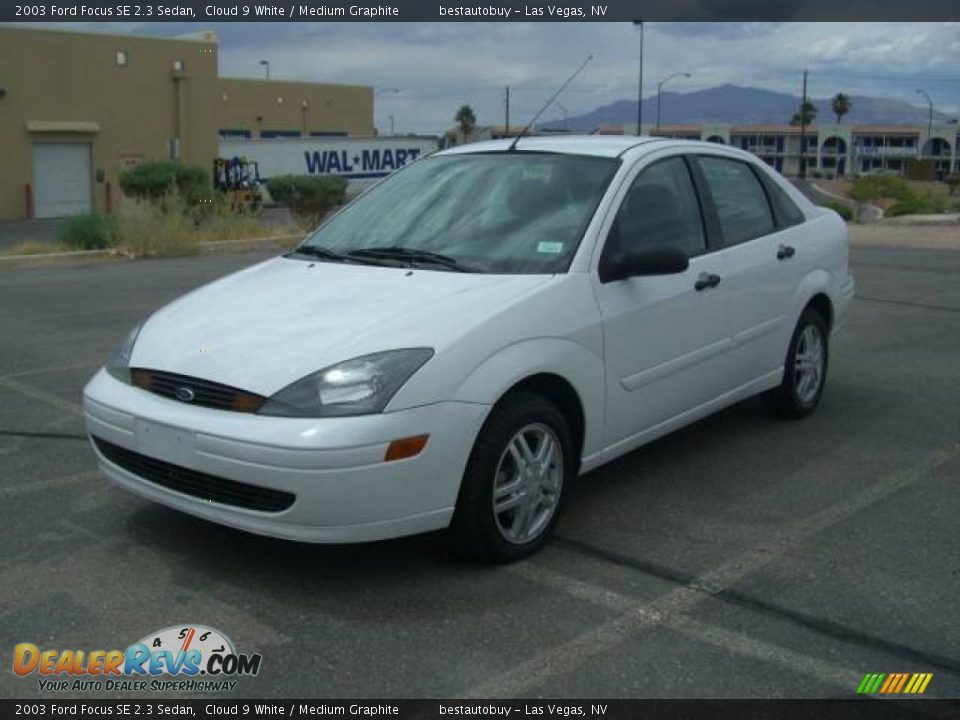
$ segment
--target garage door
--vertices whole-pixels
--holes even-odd
[[[91,211],[91,170],[90,145],[81,143],[36,143],[33,147],[33,177],[34,215],[39,218],[67,216]]]

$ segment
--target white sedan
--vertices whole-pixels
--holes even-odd
[[[829,339],[853,296],[846,225],[835,213],[815,206],[751,154],[714,144],[643,137],[530,138],[462,146],[418,161],[376,185],[315,231],[295,250],[204,286],[155,312],[129,335],[83,392],[86,424],[103,473],[118,485],[172,508],[251,532],[309,542],[367,541],[447,528],[459,548],[488,561],[508,561],[528,555],[547,542],[574,478],[681,426],[761,392],[779,414],[801,418],[818,406],[827,376]]]

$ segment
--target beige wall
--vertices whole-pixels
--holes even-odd
[[[260,129],[290,130],[309,131],[343,131],[356,135],[373,135],[373,92],[369,87],[218,78],[216,37],[209,34],[180,39],[28,29],[0,27],[0,85],[6,92],[0,99],[0,157],[4,166],[0,178],[0,220],[26,218],[25,184],[32,184],[32,149],[34,142],[89,142],[92,150],[91,177],[104,170],[105,182],[92,182],[94,208],[105,210],[106,186],[110,184],[115,206],[120,195],[116,177],[128,163],[141,159],[169,159],[169,139],[180,135],[182,162],[208,167],[218,152],[219,129],[249,129],[255,137]],[[184,68],[181,79],[175,79],[174,61],[182,61]],[[126,52],[127,65],[117,66],[116,51]],[[306,114],[301,106],[307,100]]]
[[[219,79],[216,109],[216,117],[218,129],[251,131],[251,137],[259,137],[260,130],[295,131],[303,135],[313,132],[344,133],[349,135],[368,136],[373,135],[373,91],[371,87],[346,85],[327,85],[269,80]]]
[[[181,157],[184,162],[206,165],[217,152],[216,124],[206,99],[216,92],[217,44],[196,40],[158,40],[139,37],[0,28],[0,81],[7,93],[0,100],[0,153],[5,163],[0,178],[0,219],[25,218],[25,183],[32,183],[32,144],[47,141],[88,142],[92,149],[92,172],[104,170],[105,183],[93,182],[94,207],[104,209],[107,182],[111,184],[114,198],[118,197],[117,177],[125,161],[135,158],[158,159],[169,158],[169,139],[177,135],[178,114],[177,87],[179,83]],[[43,127],[42,123],[55,123],[56,132],[28,131],[28,123]],[[174,80],[173,63],[182,60],[185,69],[181,80]],[[116,51],[126,52],[127,66],[117,66]],[[70,123],[77,123],[78,131],[72,131]]]

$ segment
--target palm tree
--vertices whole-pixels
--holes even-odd
[[[811,125],[817,114],[817,108],[811,101],[807,101],[802,103],[798,112],[794,114],[790,122],[791,125]]]
[[[458,126],[465,140],[469,137],[476,124],[476,117],[472,108],[468,105],[464,105],[459,108],[454,119]]]
[[[836,117],[838,124],[842,122],[842,117],[851,111],[852,105],[850,98],[842,93],[838,93],[832,100],[831,103],[832,110]]]

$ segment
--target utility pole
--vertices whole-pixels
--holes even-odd
[[[510,136],[510,87],[505,85],[505,120],[504,131],[505,135]]]
[[[932,124],[933,114],[933,103],[928,93],[922,89],[917,89],[916,93],[923,95],[928,104],[928,127],[927,140],[930,144],[932,155],[933,151]],[[922,157],[922,146],[921,148],[920,156]]]
[[[633,24],[639,26],[639,57],[638,80],[638,98],[637,121],[637,129],[636,133],[638,136],[642,134],[642,113],[643,91],[643,61],[644,39],[644,22],[636,19]]]
[[[803,75],[803,82],[802,99],[800,109],[801,130],[800,141],[801,145],[800,150],[800,161],[799,176],[802,180],[806,178],[806,116],[807,90],[808,70],[805,69]]]

